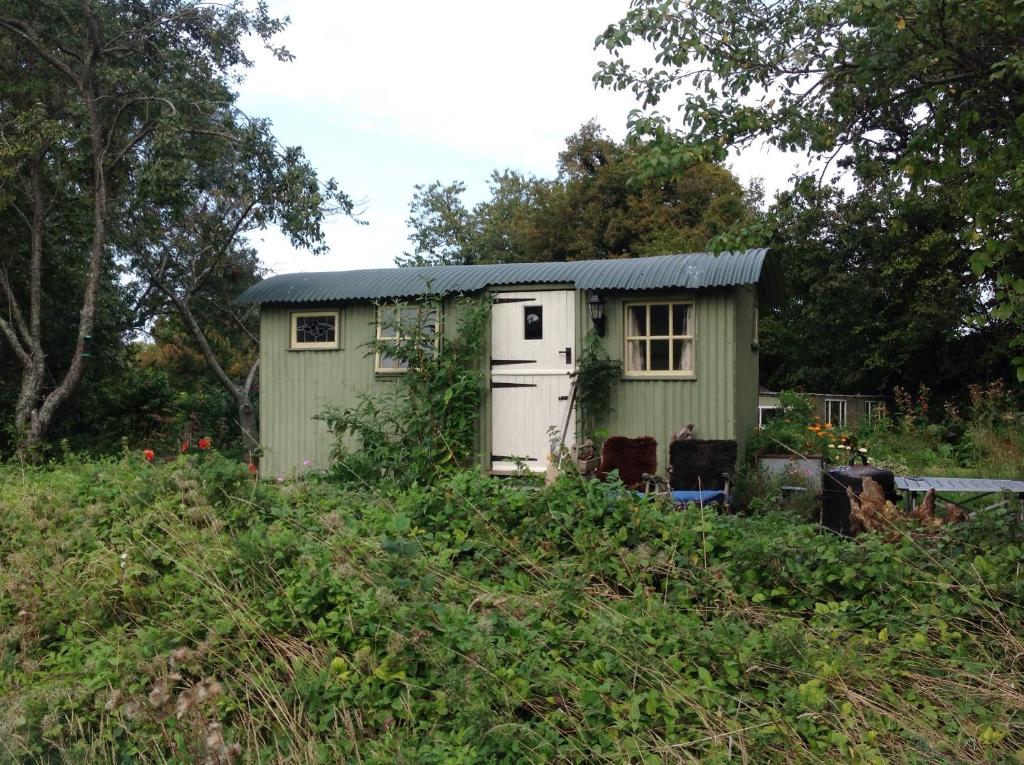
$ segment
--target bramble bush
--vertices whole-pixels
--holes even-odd
[[[455,470],[433,483],[371,491],[315,480],[267,485],[212,450],[150,465],[142,456],[0,472],[0,760],[17,762],[268,763],[690,762],[1016,762],[1024,748],[1024,584],[1020,568],[1024,538],[1019,508],[993,511],[957,527],[844,540],[777,512],[739,517],[637,497],[619,485],[564,477],[550,487],[528,487]]]

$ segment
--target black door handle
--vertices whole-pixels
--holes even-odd
[[[558,352],[560,354],[564,354],[566,359],[566,364],[572,364],[572,351],[571,347],[567,347],[563,350]]]

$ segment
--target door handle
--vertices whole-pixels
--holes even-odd
[[[564,354],[565,356],[566,364],[572,364],[572,351],[571,347],[566,347],[565,349],[558,352],[560,354]]]

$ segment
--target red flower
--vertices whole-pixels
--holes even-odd
[[[258,472],[258,468],[257,467],[254,463],[250,462],[248,465],[248,470],[250,474],[254,475]]]
[[[181,444],[180,448],[180,452],[183,454],[187,452],[189,447],[189,442],[184,440]]]
[[[212,439],[209,437],[204,437],[199,439],[198,443],[198,447],[202,450],[209,449],[212,445]]]
[[[155,452],[151,449],[145,449],[143,452],[144,459],[148,462],[152,463],[155,457]]]

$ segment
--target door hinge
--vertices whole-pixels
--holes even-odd
[[[537,385],[532,383],[499,382],[491,381],[491,388],[530,388],[537,387]]]
[[[560,355],[564,354],[565,356],[566,364],[572,364],[572,351],[571,347],[566,347],[565,349],[558,352]]]

